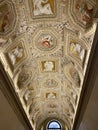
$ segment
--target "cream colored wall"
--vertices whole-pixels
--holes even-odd
[[[9,103],[4,95],[0,89],[0,130],[27,130],[23,125],[18,118],[16,114]]]
[[[95,80],[95,85],[93,86],[93,90],[90,98],[85,112],[83,118],[83,119],[80,125],[80,129],[78,130],[98,130],[98,75],[97,73],[96,82]]]

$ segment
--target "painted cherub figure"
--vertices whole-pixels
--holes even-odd
[[[8,55],[12,63],[12,65],[15,65],[19,59],[20,60],[23,56],[23,48],[18,46],[10,52],[9,51]]]
[[[85,23],[89,23],[91,21],[93,12],[93,7],[88,7],[87,3],[83,2],[81,5],[77,3],[76,5],[76,9],[82,14],[82,19]]]
[[[34,14],[35,16],[45,14],[53,14],[50,4],[48,1],[49,0],[33,0],[34,4]]]
[[[41,45],[45,47],[46,48],[50,48],[53,44],[53,40],[51,36],[49,35],[44,36],[41,40]]]
[[[70,47],[70,53],[76,56],[82,61],[83,61],[85,55],[85,51],[81,46],[81,45],[77,43],[71,42]]]
[[[54,67],[54,65],[52,61],[46,61],[44,64],[44,71],[52,71]]]

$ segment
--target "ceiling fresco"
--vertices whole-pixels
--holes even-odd
[[[1,1],[0,4],[0,35],[4,35],[10,33],[12,31],[13,31],[15,25],[16,19],[15,21],[16,17],[16,14],[14,6],[12,2],[11,1],[3,0],[5,1]]]
[[[44,122],[48,119],[57,119],[62,122],[63,126],[65,130],[72,130],[74,123],[79,101],[82,89],[82,86],[88,62],[90,53],[92,46],[94,35],[96,28],[97,22],[94,18],[95,13],[97,9],[96,2],[97,1],[91,0],[32,0],[0,0],[0,59],[3,65],[5,70],[13,85],[14,90],[17,95],[31,125],[33,129],[37,130],[39,129],[43,130]]]

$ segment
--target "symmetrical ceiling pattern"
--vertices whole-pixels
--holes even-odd
[[[44,123],[43,122],[48,119],[55,119],[62,120],[65,130],[72,130],[74,122],[80,97],[84,78],[91,48],[96,27],[96,22],[93,17],[96,11],[96,0],[0,0],[0,58],[8,76],[12,83],[15,91],[32,126],[32,128],[36,129],[43,128]]]

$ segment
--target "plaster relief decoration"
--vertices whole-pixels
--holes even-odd
[[[71,6],[72,10],[71,11],[74,17],[75,21],[79,24],[80,24],[80,26],[84,27],[82,28],[87,28],[91,26],[92,24],[94,12],[95,8],[96,10],[94,2],[91,0],[87,1],[89,0],[83,0],[77,1],[79,0],[73,0],[72,4],[70,4],[75,6]]]
[[[55,99],[57,95],[55,92],[50,92],[46,93],[46,99]]]
[[[23,69],[20,73],[18,77],[17,86],[18,84],[19,89],[22,89],[23,87],[27,87],[30,82],[30,81],[32,78],[33,74],[32,70]]]
[[[70,49],[69,47],[70,54],[71,54],[78,58],[82,61],[83,61],[85,54],[85,50],[81,47],[82,46],[77,43],[73,41],[71,41],[70,44]]]
[[[76,61],[83,65],[86,59],[87,51],[85,46],[83,46],[83,42],[81,41],[75,40],[77,39],[72,39],[71,41],[70,39],[69,47],[68,52],[69,50],[69,55],[72,57],[74,58],[72,59],[76,59]]]
[[[15,25],[15,20],[16,16],[14,7],[12,2],[7,0],[2,0],[4,1],[0,1],[0,34],[1,36],[9,33],[12,31],[13,31],[13,29]]]
[[[47,104],[47,108],[49,108],[53,110],[54,109],[59,108],[58,104],[56,103],[58,102],[54,102],[50,101],[52,102]]]
[[[56,87],[57,87],[58,83],[58,82],[53,79],[48,79],[44,82],[44,86],[47,87],[51,88]]]
[[[55,7],[56,9],[55,4],[55,0],[39,0],[41,1],[37,0],[33,0],[31,1],[32,5],[32,10],[33,18],[37,18],[50,17],[54,17],[55,15]]]
[[[32,100],[34,94],[34,90],[32,89],[27,89],[25,93],[24,94],[23,98],[26,105],[29,105],[31,100]]]
[[[5,45],[9,43],[9,40],[1,38],[0,39],[0,48],[4,47]]]
[[[74,86],[71,82],[67,81],[65,81],[63,86],[62,89],[62,93],[64,93],[65,94],[66,92],[66,96],[69,96],[75,106],[76,106],[78,97],[78,92],[74,87]]]
[[[73,83],[74,83],[76,87],[80,87],[80,82],[81,82],[79,74],[74,65],[71,61],[70,63],[66,64],[68,65],[65,65],[64,69],[64,73],[69,80]]]
[[[21,64],[21,62],[23,62],[26,56],[26,53],[22,44],[22,42],[20,42],[20,43],[16,45],[11,47],[12,48],[9,48],[6,54],[6,59],[7,59],[12,71],[17,67],[15,66],[19,66],[17,65]]]
[[[10,51],[9,50],[8,56],[11,62],[11,63],[13,66],[19,62],[24,56],[24,50],[22,46],[17,46],[14,48]]]
[[[87,56],[89,52],[89,45],[86,40],[82,39],[83,38],[80,39],[78,35],[76,35],[73,33],[69,33],[67,34],[68,38],[69,39],[65,39],[66,46],[65,47],[65,55],[67,51],[67,55],[71,58],[70,59],[81,67],[83,67],[80,69],[84,69],[86,60],[87,60]],[[66,38],[66,35],[65,36]]]
[[[55,72],[56,70],[56,68],[55,61],[48,60],[50,61],[46,60],[48,61],[42,61],[41,64],[43,73],[44,72]]]
[[[65,116],[66,115],[71,119],[73,119],[73,114],[75,113],[74,106],[71,102],[70,98],[65,96],[62,97],[63,103],[63,111],[67,111],[66,112]],[[64,112],[64,113],[65,113],[65,112]]]
[[[48,111],[49,117],[51,115],[55,116],[59,115],[59,112],[55,110],[56,111],[50,111],[52,110]]]
[[[70,97],[72,100],[72,101],[74,104],[75,106],[77,103],[78,95],[76,91],[70,86],[71,87],[68,86],[67,88],[67,92]]]
[[[41,101],[39,97],[35,97],[35,99],[31,99],[34,101],[32,102],[31,103],[29,109],[29,114],[33,115],[32,114],[32,113],[38,110],[39,110],[40,103],[39,105],[38,101],[39,103]]]

